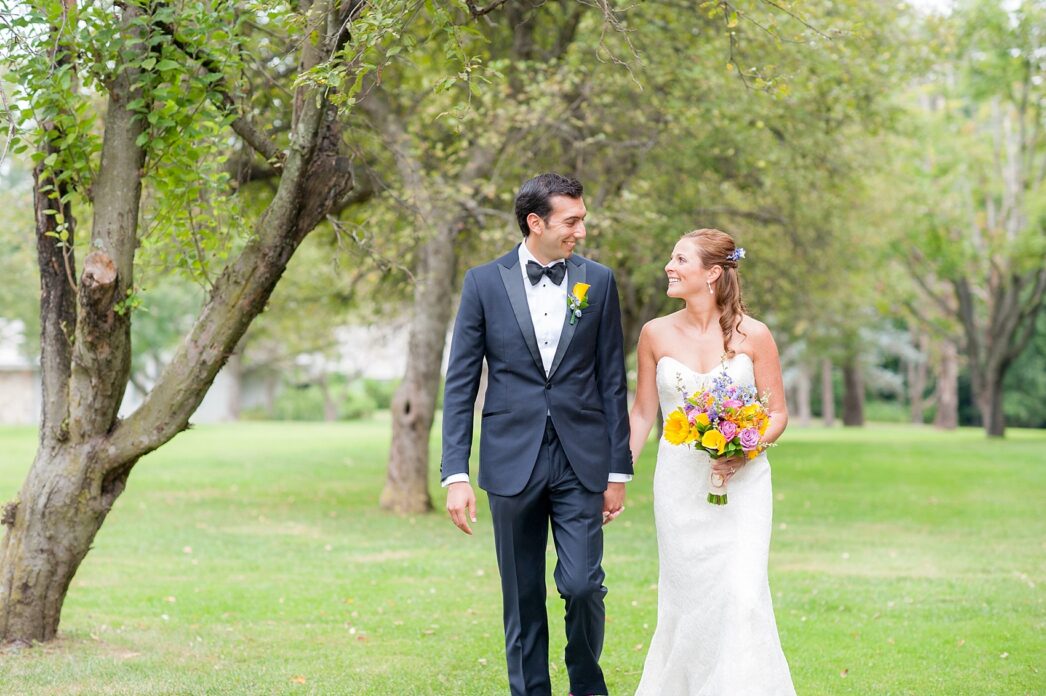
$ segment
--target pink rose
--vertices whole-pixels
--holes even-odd
[[[723,435],[727,442],[731,441],[737,433],[737,427],[735,423],[727,420],[721,420],[718,426],[718,431]]]
[[[757,428],[748,428],[741,431],[740,436],[740,445],[745,452],[754,450],[759,446],[760,434]]]
[[[737,409],[742,407],[742,401],[734,399],[730,399],[723,402],[723,408],[732,408]]]

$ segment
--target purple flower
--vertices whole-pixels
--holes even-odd
[[[689,416],[698,408],[690,402],[686,402],[683,407],[684,413]]]
[[[740,431],[740,443],[743,450],[747,452],[755,449],[759,446],[760,434],[757,428],[748,428]]]
[[[723,435],[727,442],[731,441],[737,433],[737,428],[736,424],[727,420],[719,422],[718,430]]]
[[[742,401],[735,399],[730,399],[723,402],[723,409],[729,408],[733,408],[737,409],[742,407]]]

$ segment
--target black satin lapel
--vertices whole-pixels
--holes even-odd
[[[526,344],[539,369],[544,375],[544,371],[537,343],[535,330],[531,318],[524,287],[522,273],[517,263],[510,268],[500,265],[498,267],[518,324]]]
[[[564,324],[554,359],[549,372],[550,379],[561,363],[577,328],[583,318],[579,318],[572,325],[570,321],[570,314],[566,305],[564,305]],[[586,264],[575,264],[567,262],[567,294],[572,294],[575,283],[586,283]]]

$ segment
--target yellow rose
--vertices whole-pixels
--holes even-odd
[[[574,284],[573,293],[576,298],[577,298],[578,302],[583,302],[591,285],[579,282]]]
[[[715,429],[707,431],[702,437],[701,442],[702,446],[708,449],[715,449],[719,455],[723,453],[727,443],[725,438],[722,433]]]
[[[665,421],[664,428],[664,436],[667,441],[674,445],[680,445],[684,443],[688,440],[690,433],[690,425],[688,419],[681,409],[678,409],[669,414]]]
[[[696,425],[701,426],[706,426],[710,425],[710,421],[708,416],[706,412],[702,412],[697,415],[696,421]]]

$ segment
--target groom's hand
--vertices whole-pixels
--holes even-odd
[[[472,535],[472,531],[467,521],[476,522],[476,497],[470,484],[463,481],[450,484],[448,490],[446,507],[453,523],[466,534]]]
[[[625,489],[627,484],[616,482],[611,482],[604,493],[603,516],[603,523],[604,525],[615,519],[624,509]]]

